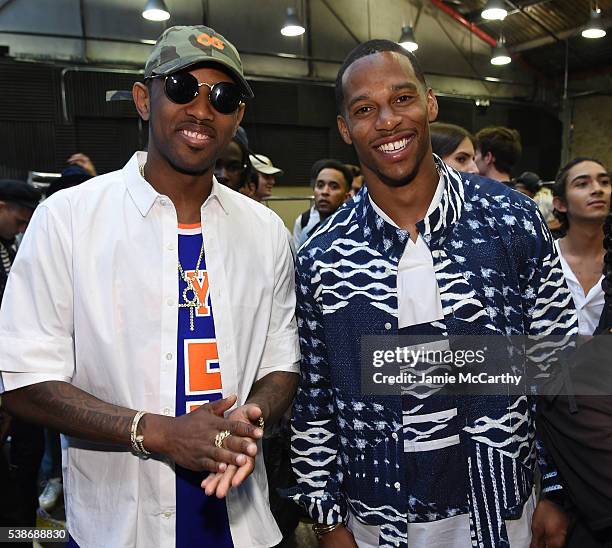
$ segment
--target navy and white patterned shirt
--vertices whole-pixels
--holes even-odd
[[[432,398],[418,403],[401,396],[371,396],[361,393],[361,336],[398,334],[397,268],[410,234],[384,221],[373,209],[365,185],[361,192],[333,215],[301,249],[298,256],[296,278],[300,340],[302,353],[301,376],[293,416],[293,465],[299,485],[290,495],[318,522],[331,524],[347,519],[348,509],[365,524],[380,526],[379,546],[407,546],[407,523],[429,522],[468,513],[472,546],[485,547],[508,546],[505,519],[518,519],[532,490],[536,451],[533,398],[525,396],[464,396]],[[431,252],[445,319],[431,325],[448,335],[573,335],[577,328],[576,315],[548,229],[532,200],[495,181],[454,171],[434,157],[445,183],[441,201],[417,226]],[[543,492],[561,489],[555,471],[542,453]],[[415,439],[435,443],[453,437],[460,441],[433,451],[404,451]]]

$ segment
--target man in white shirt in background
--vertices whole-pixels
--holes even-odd
[[[598,324],[604,305],[604,295],[601,285],[605,251],[603,243],[604,235],[603,228],[604,222],[610,210],[611,184],[610,176],[606,168],[599,160],[585,157],[576,157],[560,169],[553,187],[555,214],[558,218],[566,235],[555,242],[561,261],[562,268],[578,314],[579,334],[588,336],[592,335]]]
[[[64,461],[69,546],[96,547],[206,546],[247,548],[275,546],[282,538],[269,510],[265,472],[258,448],[264,425],[276,422],[291,402],[296,387],[299,353],[294,311],[293,263],[284,225],[272,211],[218,183],[213,177],[214,162],[226,147],[243,117],[246,100],[253,97],[235,47],[211,28],[171,27],[160,37],[145,66],[145,83],[135,83],[132,94],[140,116],[149,123],[148,154],[137,152],[122,170],[104,175],[71,189],[57,193],[38,208],[11,273],[0,315],[0,389],[3,407],[18,417],[54,428],[68,435]],[[208,497],[201,485],[205,471],[217,473],[207,486]]]

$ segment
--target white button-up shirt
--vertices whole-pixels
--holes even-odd
[[[106,402],[165,415],[174,414],[176,391],[178,259],[177,215],[171,199],[160,195],[139,175],[138,164],[146,161],[145,153],[136,153],[124,168],[55,195],[37,208],[11,271],[0,314],[0,392],[51,380],[69,382]],[[299,349],[294,312],[295,304],[293,263],[286,230],[281,220],[269,209],[213,181],[212,192],[200,211],[224,395],[238,394],[238,404],[244,403],[254,382],[272,371],[298,371]],[[69,438],[64,456],[64,488],[66,492],[68,529],[81,547],[175,547],[175,476],[172,463],[156,459],[142,460],[123,448],[109,447]],[[261,457],[257,458],[254,473],[239,487],[228,493],[227,507],[233,540],[237,548],[269,547],[279,543],[281,536],[268,507],[266,474]]]
[[[585,295],[584,290],[570,266],[564,257],[561,250],[559,240],[555,240],[554,244],[559,255],[562,269],[569,289],[572,295],[578,318],[578,334],[588,336],[593,334],[599,323],[605,302],[605,296],[602,288],[603,274],[596,284]]]

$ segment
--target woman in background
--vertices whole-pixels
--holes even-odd
[[[433,152],[440,157],[449,166],[459,171],[470,173],[478,174],[479,172],[475,162],[475,144],[472,134],[458,125],[436,122],[430,125],[430,132]]]

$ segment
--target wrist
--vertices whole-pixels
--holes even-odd
[[[340,528],[344,527],[344,524],[341,522],[329,525],[321,523],[314,523],[312,526],[313,531],[318,539],[328,535]]]
[[[171,429],[171,423],[174,418],[150,413],[146,413],[142,418],[140,422],[140,432],[144,438],[143,443],[145,447],[150,453],[168,455],[168,442],[169,438],[168,434]]]
[[[556,490],[542,494],[541,500],[552,503],[559,507],[560,509],[564,510],[566,506],[566,498],[564,492],[561,490]]]

